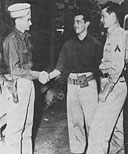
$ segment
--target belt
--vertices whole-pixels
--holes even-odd
[[[69,77],[68,79],[68,83],[71,84],[76,85],[80,85],[80,82],[78,82],[78,79],[73,79]],[[87,77],[86,78],[88,82],[92,80],[94,80],[94,75],[91,75]]]
[[[107,73],[101,74],[101,77],[104,78],[108,78],[109,76],[109,74]]]
[[[105,73],[100,76],[103,78],[108,78],[109,77],[109,73]],[[124,77],[124,73],[121,73],[120,77]]]

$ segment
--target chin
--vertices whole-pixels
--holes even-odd
[[[107,27],[105,23],[103,23],[103,27],[106,28],[107,28]]]
[[[29,31],[30,29],[31,28],[27,28],[26,31]]]
[[[79,31],[75,31],[76,35],[77,34],[81,33]]]
[[[110,26],[110,24],[104,24],[104,28],[109,28]]]
[[[107,28],[109,27],[105,25],[102,27]]]

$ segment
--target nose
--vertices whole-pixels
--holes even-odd
[[[103,17],[101,17],[100,21],[103,22]]]
[[[29,23],[31,27],[32,24],[32,21],[30,19]]]
[[[76,22],[74,22],[74,28],[78,27],[77,26]]]

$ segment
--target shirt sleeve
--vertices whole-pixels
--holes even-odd
[[[97,41],[95,48],[95,66],[94,73],[97,73],[95,74],[99,73],[100,69],[99,71],[99,65],[101,64],[101,60],[103,56],[103,44],[101,42]]]
[[[56,69],[60,71],[62,73],[64,73],[66,69],[66,52],[67,50],[66,43],[65,43],[60,52],[60,53],[57,64],[56,65]]]
[[[29,78],[29,77],[31,78],[32,76],[29,70],[25,70],[20,64],[20,60],[18,52],[18,45],[15,40],[16,39],[10,38],[9,40],[5,41],[3,45],[4,53],[4,57],[5,61],[9,66],[11,74],[17,76],[17,77],[26,78],[26,77]]]
[[[126,43],[126,35],[123,34],[123,35],[118,36],[113,43],[112,48],[113,52],[112,50],[112,62],[109,74],[110,74],[110,79],[109,77],[110,82],[115,83],[117,82],[124,68],[125,61],[125,57]]]
[[[126,48],[125,61],[127,65],[128,63],[128,32],[126,32]]]

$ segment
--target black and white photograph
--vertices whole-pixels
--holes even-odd
[[[0,154],[128,154],[128,0],[0,0]]]

